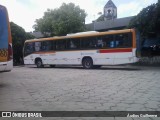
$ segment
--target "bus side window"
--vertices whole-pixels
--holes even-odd
[[[98,48],[102,48],[106,45],[105,44],[103,41],[102,37],[97,37],[97,46]]]
[[[94,48],[92,49],[97,48],[97,44],[96,37],[90,37],[86,38],[82,38],[81,41],[81,48],[83,49],[87,49],[92,48]]]
[[[50,42],[51,46],[51,50],[55,50],[56,48],[56,46],[55,41],[52,41]]]
[[[123,46],[124,42],[124,38],[123,34],[117,34],[119,35],[115,35],[115,47],[124,47],[124,44]]]
[[[114,45],[114,41],[113,37],[115,36],[112,35],[104,35],[106,36],[102,36],[103,44],[104,44],[104,48],[114,48],[115,46]]]
[[[36,50],[34,50],[34,45],[36,44],[32,43],[26,43],[25,46],[25,55],[27,55],[32,53]]]
[[[129,47],[131,47],[131,44],[130,44],[132,40],[130,39],[129,38],[129,34],[127,33],[122,33],[124,34],[119,34],[115,35],[115,47],[119,48],[123,48],[124,46],[124,48]]]
[[[66,48],[66,40],[60,40],[56,41],[56,50],[65,50]]]
[[[41,50],[41,42],[35,42],[35,51],[38,52]]]
[[[52,50],[52,45],[51,41],[46,41],[46,51],[48,51]]]
[[[52,41],[43,41],[41,47],[41,51],[48,51],[52,50]]]
[[[67,49],[76,49],[80,48],[80,39],[69,39],[71,40],[67,40]]]
[[[46,43],[47,44],[45,40],[43,43],[42,41],[41,50],[42,51],[46,51],[47,50],[46,46],[47,47]]]

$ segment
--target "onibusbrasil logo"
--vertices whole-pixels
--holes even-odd
[[[2,117],[19,117],[23,118],[24,117],[42,117],[42,114],[39,112],[2,112]]]

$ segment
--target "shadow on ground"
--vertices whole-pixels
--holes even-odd
[[[57,66],[53,68],[49,67],[40,68],[34,67],[30,67],[28,68],[42,69],[74,69],[87,70],[120,70],[129,71],[133,71],[142,70],[139,68],[125,67],[126,66],[121,67],[115,66],[111,67],[113,66],[99,68],[91,69],[84,69],[83,67],[79,66]]]
[[[8,84],[5,84],[0,82],[0,89],[3,88],[9,87],[8,86]]]

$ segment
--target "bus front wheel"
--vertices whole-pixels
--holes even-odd
[[[93,67],[93,60],[90,58],[84,58],[82,62],[83,67],[86,69],[92,69]]]
[[[41,68],[44,67],[41,59],[37,59],[36,62],[37,68]]]

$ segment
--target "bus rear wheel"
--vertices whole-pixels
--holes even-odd
[[[92,69],[93,67],[93,60],[90,58],[84,58],[84,60],[82,62],[83,67],[86,69]]]
[[[41,68],[44,67],[44,66],[41,59],[37,59],[36,62],[37,68]]]

